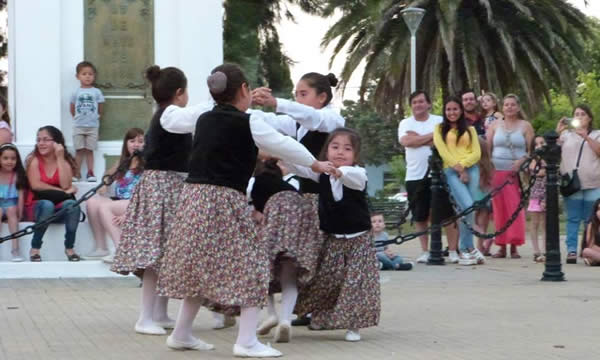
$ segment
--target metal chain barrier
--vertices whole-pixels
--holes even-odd
[[[0,238],[0,244],[6,241],[19,238],[31,234],[37,230],[45,227],[59,218],[73,208],[88,200],[98,192],[101,187],[113,185],[117,175],[126,171],[130,163],[133,158],[141,154],[137,151],[129,157],[121,162],[114,174],[102,176],[102,181],[96,186],[85,193],[81,198],[70,204],[61,208],[51,216],[33,224],[28,226],[23,229],[9,235]]]
[[[535,178],[541,168],[541,161],[538,154],[533,157],[527,157],[517,171],[502,184],[496,188],[492,189],[485,197],[477,201],[471,206],[463,210],[460,210],[448,187],[444,173],[442,171],[442,183],[449,196],[451,202],[455,210],[456,214],[443,220],[440,225],[431,225],[427,228],[421,231],[407,234],[400,234],[392,239],[374,242],[376,247],[392,244],[400,245],[406,242],[427,234],[435,230],[440,230],[446,226],[456,222],[457,220],[461,220],[476,236],[488,239],[493,238],[505,232],[512,225],[519,215],[520,211],[523,209],[529,198],[531,189],[535,182]],[[526,189],[521,188],[521,200],[516,210],[502,228],[493,233],[485,234],[477,231],[468,223],[464,217],[480,208],[484,204],[499,193],[503,188],[515,182],[510,178],[512,177],[516,178],[520,172],[526,171],[533,160],[536,160],[536,165],[533,172]]]

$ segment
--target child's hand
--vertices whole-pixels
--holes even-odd
[[[63,145],[56,143],[53,144],[55,155],[58,157],[56,158],[62,159],[64,156],[64,152],[65,150]]]
[[[328,173],[334,169],[336,169],[335,168],[331,162],[327,161],[314,161],[312,165],[311,166],[311,170],[315,172],[316,173]]]
[[[258,88],[252,91],[252,104],[255,105],[274,107],[278,106],[275,98],[271,95],[271,89],[264,87]]]
[[[343,173],[339,169],[334,167],[329,173],[331,177],[332,176],[337,179],[338,179],[343,176]]]
[[[125,214],[118,216],[113,216],[112,222],[117,226],[121,227],[124,224],[125,220]]]

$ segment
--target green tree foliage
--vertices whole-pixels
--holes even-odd
[[[398,122],[384,118],[378,115],[371,103],[364,101],[357,102],[348,100],[344,102],[344,107],[342,114],[346,121],[346,126],[357,130],[361,136],[362,143],[361,146],[362,161],[368,164],[377,165],[381,165],[387,163],[392,157],[398,153],[399,149],[396,137]]]
[[[224,41],[224,55],[225,61],[239,64],[244,71],[253,87],[262,86],[269,86],[275,95],[290,98],[293,86],[290,76],[290,65],[292,61],[282,52],[276,25],[281,19],[282,14],[288,18],[293,19],[293,15],[284,5],[289,4],[297,4],[305,11],[313,13],[320,9],[320,0],[224,0],[224,7],[225,12],[223,37]]]
[[[363,93],[370,82],[377,83],[374,98],[378,109],[385,115],[404,111],[397,105],[405,102],[410,91],[410,33],[399,12],[409,6],[416,6],[427,10],[417,34],[417,86],[433,94],[440,87],[444,96],[466,88],[483,89],[500,94],[519,92],[532,111],[538,110],[544,99],[550,100],[550,89],[558,88],[571,99],[575,97],[576,79],[579,70],[583,68],[584,39],[588,38],[589,28],[585,15],[566,0],[444,0],[327,0],[322,15],[328,15],[340,10],[343,15],[328,31],[321,44],[325,46],[334,44],[334,57],[344,50],[348,55],[342,74],[342,87],[362,62],[367,63],[362,80]]]

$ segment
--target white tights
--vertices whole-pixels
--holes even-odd
[[[151,269],[145,269],[142,281],[142,286],[141,309],[138,321],[138,324],[142,326],[152,326],[154,321],[166,321],[170,320],[167,313],[168,302],[168,298],[156,295],[157,276],[156,272]]]
[[[291,318],[296,302],[298,295],[298,291],[296,281],[296,266],[290,261],[283,261],[281,265],[280,282],[282,290],[281,303],[281,313],[279,317],[277,315],[274,303],[274,299],[272,295],[269,295],[267,308],[269,316],[278,318],[280,322],[290,322]]]

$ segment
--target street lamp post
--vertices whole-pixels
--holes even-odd
[[[426,11],[424,9],[418,8],[409,7],[401,11],[402,16],[411,33],[411,92],[416,91],[416,33],[423,17]]]

